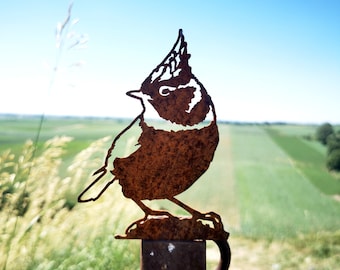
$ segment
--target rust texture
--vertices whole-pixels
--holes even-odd
[[[195,218],[177,217],[172,216],[168,217],[166,216],[162,216],[157,218],[149,218],[139,223],[133,224],[128,230],[126,236],[117,236],[117,238],[139,239],[160,240],[158,239],[177,240],[196,240],[200,239],[209,240],[215,240],[224,239],[228,238],[229,234],[223,231],[223,227],[219,224],[215,223],[213,228],[207,224],[203,224],[202,221]]]
[[[116,158],[114,162],[114,168],[113,173],[122,186],[124,195],[135,200],[151,199],[165,199],[180,194],[192,185],[207,169],[213,157],[218,139],[218,130],[215,124],[199,129],[180,131],[171,131],[157,130],[142,121],[142,133],[138,141],[140,148],[129,156],[125,158]]]
[[[217,241],[222,240],[226,241],[229,234],[224,231],[220,216],[214,212],[202,213],[179,201],[175,196],[187,190],[208,168],[213,158],[219,139],[215,109],[213,102],[201,82],[194,76],[188,63],[190,56],[187,52],[187,46],[181,29],[173,47],[164,59],[150,74],[141,85],[140,89],[127,92],[127,95],[140,101],[142,112],[123,130],[116,136],[108,150],[103,166],[94,173],[95,179],[78,197],[79,202],[96,201],[115,180],[122,186],[123,195],[133,200],[145,213],[144,217],[132,223],[126,230],[125,235],[117,237],[130,239],[179,240],[211,239]],[[115,157],[113,162],[109,162],[116,143],[122,135],[134,125],[139,125],[141,129],[137,150],[125,157]],[[174,216],[166,211],[150,209],[142,200],[167,199],[185,209],[192,216],[183,218]],[[178,126],[176,131],[161,129],[145,119],[144,115],[150,108],[158,113],[160,120],[166,120]],[[99,182],[103,188],[94,196],[88,195]],[[105,175],[111,175],[108,181],[103,180]],[[109,171],[108,166],[113,166]]]

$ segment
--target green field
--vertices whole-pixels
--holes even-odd
[[[1,231],[0,242],[0,269],[111,269],[139,269],[139,241],[126,241],[113,239],[115,234],[123,234],[126,227],[143,214],[135,204],[122,195],[120,187],[116,182],[96,203],[78,204],[76,198],[81,189],[91,181],[91,173],[100,166],[113,137],[127,125],[126,120],[83,118],[46,118],[43,124],[35,160],[30,158],[34,151],[32,143],[24,143],[29,139],[35,141],[39,124],[39,118],[26,118],[9,117],[0,119],[0,187],[2,197],[0,208]],[[231,269],[271,269],[278,264],[283,269],[335,269],[340,263],[340,175],[328,172],[325,167],[326,148],[312,140],[305,139],[307,135],[314,135],[316,126],[281,125],[235,125],[219,124],[220,143],[210,168],[191,188],[178,197],[199,211],[215,211],[221,215],[227,231],[231,232],[230,242],[233,254]],[[121,155],[131,148],[131,138],[138,138],[140,129],[136,128],[121,138],[113,154]],[[155,208],[165,208],[177,214],[186,213],[165,201],[154,201],[147,204]],[[216,247],[209,242],[207,252],[209,267],[216,264]]]

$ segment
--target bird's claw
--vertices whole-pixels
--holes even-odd
[[[165,216],[169,218],[173,218],[174,216],[170,213],[166,211],[151,210],[150,208],[150,211],[146,212],[144,217],[136,221],[129,225],[125,231],[125,234],[128,234],[134,226],[138,227],[139,225],[144,223],[144,222],[152,217],[152,216],[156,218],[159,217],[163,217]]]
[[[195,211],[193,214],[193,219],[198,220],[209,221],[213,223],[215,229],[220,231],[224,231],[223,224],[220,215],[214,212],[202,213]]]

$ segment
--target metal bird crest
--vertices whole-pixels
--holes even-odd
[[[141,85],[140,89],[127,92],[127,95],[140,101],[142,108],[142,112],[123,130],[116,136],[108,150],[103,166],[94,173],[95,179],[78,197],[79,202],[96,201],[112,183],[117,180],[122,187],[122,191],[125,197],[132,199],[144,212],[145,216],[128,226],[124,236],[115,236],[119,238],[166,240],[192,240],[196,239],[222,241],[226,242],[229,234],[224,231],[220,216],[214,212],[202,213],[179,201],[175,196],[187,190],[208,168],[213,158],[219,140],[219,136],[214,105],[205,88],[192,72],[189,63],[190,55],[187,51],[187,47],[182,30],[179,30],[179,35],[173,47],[164,59],[150,74]],[[123,158],[116,157],[113,162],[113,169],[108,172],[109,160],[116,143],[123,134],[135,124],[139,124],[142,131],[138,140],[139,148],[128,156]],[[191,217],[177,217],[166,211],[154,210],[145,205],[142,200],[166,199],[178,205],[190,213]],[[165,130],[157,127],[147,121],[144,116],[149,109],[157,112],[160,119],[169,121],[178,127],[176,130]],[[97,195],[93,197],[86,197],[92,188],[107,174],[113,175]],[[211,223],[212,227],[201,222]]]

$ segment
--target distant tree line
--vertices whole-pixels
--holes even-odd
[[[335,131],[332,125],[328,123],[323,124],[317,128],[316,133],[316,139],[322,143],[323,144],[327,146],[327,158],[326,162],[327,168],[331,170],[340,171],[340,131]]]

